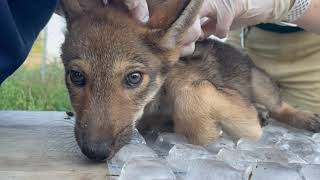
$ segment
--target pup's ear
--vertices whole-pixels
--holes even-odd
[[[56,13],[65,17],[68,23],[73,21],[76,18],[90,11],[92,11],[96,8],[103,7],[104,5],[102,0],[60,0],[56,9]]]
[[[179,50],[183,45],[183,39],[185,36],[185,34],[195,21],[202,4],[203,0],[151,0],[151,3],[149,3],[150,14],[151,14],[150,20],[147,25],[150,29],[150,33],[149,38],[152,42],[162,50],[167,51],[175,51]]]

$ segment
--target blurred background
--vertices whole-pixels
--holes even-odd
[[[71,109],[67,92],[64,82],[64,71],[61,59],[60,58],[60,47],[64,39],[65,23],[64,19],[57,15],[53,15],[50,21],[44,30],[42,31],[34,45],[25,63],[10,77],[5,81],[0,89],[0,110],[31,110],[70,111]]]

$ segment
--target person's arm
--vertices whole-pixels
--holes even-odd
[[[46,24],[53,13],[56,6],[57,0],[48,0],[42,1],[32,0],[24,1],[0,0],[0,25],[1,29],[0,38],[0,84],[9,76],[23,63],[39,33]]]
[[[215,35],[221,38],[225,37],[230,29],[234,29],[245,26],[252,25],[260,23],[275,22],[279,22],[283,19],[285,19],[294,0],[204,0],[203,6],[200,12],[200,17],[205,17],[209,19],[202,25],[202,29],[204,32],[205,37],[211,35]]]
[[[215,35],[222,38],[226,36],[229,30],[245,26],[270,22],[280,22],[287,19],[288,14],[296,1],[301,1],[299,0],[204,0],[204,2],[198,18],[194,25],[189,30],[185,39],[185,44],[181,54],[183,56],[191,55],[195,48],[195,43],[200,37],[204,38],[211,35]],[[304,15],[301,16],[295,23],[299,26],[309,31],[320,34],[320,0],[310,0],[311,3]],[[121,0],[126,3],[130,10],[135,9],[137,11],[133,11],[137,19],[146,19],[144,15],[148,15],[148,10],[146,5],[146,0]],[[209,19],[201,24],[199,20],[204,17]]]
[[[320,0],[204,0],[204,4],[202,8],[200,13],[200,17],[205,17],[209,19],[202,24],[203,38],[211,35],[215,35],[221,38],[225,37],[230,29],[235,29],[244,26],[252,25],[262,23],[275,23],[288,20],[288,16],[292,9],[295,4],[310,4],[306,11],[302,11],[303,13],[298,15],[300,16],[294,23],[308,31],[315,33],[320,33]]]
[[[303,28],[308,31],[320,34],[320,0],[311,0],[311,3],[308,9],[304,15],[295,22],[297,25]]]

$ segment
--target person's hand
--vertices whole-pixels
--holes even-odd
[[[181,52],[181,56],[191,55],[195,48],[195,43],[200,37],[205,38],[211,35],[215,35],[223,39],[227,34],[229,30],[243,26],[257,24],[263,22],[267,22],[278,21],[286,17],[290,7],[292,0],[204,0],[202,8],[197,19],[194,24],[189,30],[185,39],[184,38],[185,44]],[[147,22],[149,18],[149,13],[146,0],[122,0],[127,6],[134,17],[142,22]],[[103,0],[106,5],[109,0]],[[202,21],[205,17],[206,21]]]
[[[122,1],[124,3],[132,14],[132,16],[136,18],[138,20],[144,23],[146,23],[149,19],[149,15],[148,6],[146,0],[119,0]],[[107,5],[109,1],[110,0],[102,0],[105,5]]]
[[[184,45],[181,51],[181,55],[182,57],[185,56],[192,55],[195,49],[195,43],[202,35],[203,37],[202,33],[200,19],[198,16],[195,22],[192,27],[188,30],[187,34],[184,40]]]
[[[202,8],[200,13],[200,17],[206,17],[209,19],[202,24],[202,29],[204,33],[204,38],[213,34],[221,38],[225,38],[229,30],[237,28],[244,26],[252,25],[264,22],[273,22],[280,21],[286,18],[291,5],[291,0],[205,0]]]
[[[244,26],[252,25],[264,22],[273,22],[280,21],[286,19],[292,0],[204,0],[204,2],[196,22],[194,24],[190,29],[185,40],[185,45],[182,51],[182,56],[192,55],[195,47],[195,41],[206,38],[211,35],[214,35],[221,38],[225,38],[230,29],[235,29]]]
[[[144,23],[146,23],[149,19],[149,15],[148,6],[146,0],[123,0],[123,1],[128,8],[129,10],[136,19]]]
[[[149,19],[149,13],[147,4],[146,0],[122,0],[129,10],[136,19],[144,23],[146,23]],[[201,34],[201,31],[200,18],[197,18],[197,19],[193,26],[188,30],[187,37],[184,39],[185,43],[184,47],[183,47],[181,52],[181,56],[186,56],[192,54],[195,48],[195,43],[199,38]],[[108,0],[103,0],[104,4],[108,5]]]

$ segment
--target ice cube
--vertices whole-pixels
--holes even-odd
[[[275,163],[267,163],[263,162],[265,163],[259,163],[255,166],[252,169],[252,171],[250,175],[249,174],[250,180],[271,180],[269,179],[276,180],[302,180],[299,174],[295,169],[283,166],[279,164]]]
[[[266,144],[262,143],[264,142],[259,141],[255,141],[243,138],[241,138],[237,143],[237,149],[242,150],[255,151],[261,149],[266,149],[271,148],[269,149],[273,148],[273,146],[269,144],[270,145]]]
[[[135,128],[132,133],[130,139],[129,144],[146,144],[146,142],[144,138],[143,137],[136,128]]]
[[[220,150],[224,148],[229,149],[233,149],[235,148],[235,144],[233,140],[231,138],[225,137],[221,137],[214,142],[206,146],[206,149],[212,153],[217,154]]]
[[[313,134],[312,138],[315,142],[320,144],[320,133],[317,133]]]
[[[154,144],[152,145],[152,149],[157,152],[158,155],[163,156],[167,156],[170,149],[176,144],[183,144],[187,143],[187,138],[183,136],[178,135],[173,133],[161,133],[158,137]]]
[[[220,150],[217,156],[217,160],[223,161],[225,162],[234,168],[242,171],[245,170],[251,165],[264,159],[264,156],[255,152],[248,151],[242,150],[237,150],[224,149]]]
[[[315,152],[315,153],[308,155],[304,158],[308,163],[313,164],[320,164],[320,153],[319,152]]]
[[[282,123],[277,122],[279,121],[275,121],[273,120],[272,122],[271,120],[267,126],[263,127],[263,131],[266,132],[275,133],[284,134],[288,132],[289,130],[288,131],[288,126],[287,126]]]
[[[291,163],[303,164],[307,164],[307,162],[302,158],[298,155],[289,151],[290,152],[285,152],[287,156],[288,160],[289,165]]]
[[[306,136],[310,136],[313,134],[309,131],[307,131],[302,129],[298,129],[283,123],[278,122],[280,121],[271,120],[268,126],[269,127],[271,127],[271,129],[277,129],[278,132],[285,133],[290,132],[290,133],[306,135]]]
[[[124,146],[113,156],[113,158],[109,161],[108,162],[108,169],[111,174],[115,175],[119,175],[121,169],[124,163],[134,158],[136,159],[145,157],[149,157],[154,158],[158,157],[156,153],[150,148],[146,145],[142,144],[128,144]]]
[[[283,165],[285,165],[291,163],[306,163],[304,160],[297,155],[290,152],[283,151],[273,148],[260,149],[262,148],[255,150],[254,152],[261,155],[261,161],[264,162],[277,162]]]
[[[286,133],[283,135],[283,139],[292,140],[302,140],[306,139],[310,140],[314,142],[312,138],[309,136],[304,134],[298,133],[288,132],[290,133]]]
[[[311,137],[313,134],[311,131],[308,131],[303,129],[299,129],[289,126],[288,128],[288,132],[299,135],[302,135]]]
[[[304,178],[304,180],[319,180],[320,178],[320,165],[305,165],[301,168],[300,173]]]
[[[124,146],[115,154],[111,161],[114,163],[123,163],[133,158],[142,157],[157,157],[157,155],[152,149],[147,146],[143,144],[128,144]]]
[[[260,143],[273,146],[274,145],[282,138],[284,134],[288,132],[288,130],[282,127],[272,126],[274,125],[269,125],[263,128],[263,132],[262,136],[259,141]]]
[[[276,144],[276,148],[277,148],[284,151],[289,151],[298,155],[303,158],[317,150],[317,147],[315,143],[309,138],[305,138],[294,136],[296,137],[289,137],[282,139],[277,143]]]
[[[168,157],[167,155],[166,159],[175,172],[181,173],[186,172],[186,171],[191,160],[198,159],[215,159],[215,156],[207,151],[206,149],[200,146],[198,146],[187,144],[176,144],[169,152]]]
[[[119,178],[119,180],[130,180],[134,179],[139,180],[176,180],[176,178],[173,172],[169,167],[163,160],[156,158],[152,158],[148,157],[150,158],[137,158],[139,159],[134,158],[125,163],[122,170],[121,169],[121,174]]]
[[[184,179],[187,180],[195,180],[199,179],[204,180],[241,180],[243,175],[242,171],[237,170],[225,163],[220,161],[208,160],[192,160],[186,174]]]
[[[273,146],[279,141],[280,141],[283,135],[284,134],[279,133],[263,132],[263,133],[260,139],[259,140],[260,143],[267,145]]]
[[[187,138],[183,136],[173,133],[161,133],[158,137],[158,138],[156,142],[160,144],[166,143],[174,145],[175,144],[182,144],[187,143]]]
[[[223,149],[218,153],[217,158],[219,160],[224,161],[233,167],[239,170],[247,170],[249,166],[250,166],[257,163],[258,162],[275,162],[280,163],[284,165],[286,165],[290,163],[306,163],[303,159],[296,155],[290,152],[281,151],[277,149],[272,148],[268,148],[264,149],[260,148],[252,151],[244,150],[238,150],[240,149],[235,150]]]
[[[144,131],[143,136],[145,140],[148,145],[151,144],[153,144],[156,140],[159,134],[159,131],[151,130],[145,132]]]

